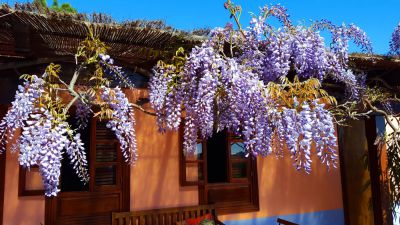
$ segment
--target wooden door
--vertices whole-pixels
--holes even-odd
[[[205,178],[205,183],[199,183],[199,200],[200,204],[214,204],[219,214],[224,214],[255,211],[259,211],[258,187],[256,159],[253,157],[247,157],[245,147],[241,139],[232,136],[226,132],[221,132],[214,135],[203,144],[204,169],[203,173]]]
[[[90,181],[86,186],[78,182],[76,176],[73,176],[73,171],[67,164],[63,163],[61,174],[61,191],[57,197],[49,198],[46,199],[46,225],[86,225],[90,224],[105,225],[111,225],[111,212],[125,211],[129,211],[130,199],[129,191],[130,185],[130,168],[124,161],[117,141],[113,132],[106,127],[106,122],[102,121],[93,120],[87,130],[81,132],[83,141],[90,144],[90,150],[87,154],[89,163]]]
[[[5,168],[6,158],[6,154],[4,151],[1,155],[0,153],[0,225],[4,224],[3,223],[3,215],[4,199],[4,195],[5,177]],[[8,108],[7,105],[0,105],[0,122],[6,113]]]

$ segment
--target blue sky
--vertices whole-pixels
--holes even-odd
[[[400,21],[400,0],[287,0],[271,0],[267,1],[255,0],[236,0],[235,3],[241,5],[243,9],[242,23],[246,26],[250,18],[249,12],[259,12],[259,7],[265,4],[272,4],[279,3],[287,8],[291,17],[294,22],[306,22],[311,19],[316,20],[325,18],[332,21],[337,24],[346,23],[355,23],[367,32],[373,43],[374,52],[384,55],[388,50],[389,42],[391,34],[395,27]],[[102,12],[110,14],[119,21],[135,19],[159,19],[176,28],[187,30],[198,28],[224,26],[229,20],[229,15],[223,6],[224,0],[201,0],[197,1],[189,0],[80,0],[69,0],[69,2],[81,12]],[[15,0],[0,0],[0,2],[7,3],[13,3]],[[59,2],[65,2],[65,0],[59,0]],[[49,3],[53,0],[47,0]],[[357,49],[350,49],[354,51]]]

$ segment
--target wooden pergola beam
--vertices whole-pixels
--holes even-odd
[[[0,64],[0,70],[15,69],[28,67],[43,64],[48,64],[52,62],[64,62],[68,61],[73,62],[74,58],[70,56],[68,57],[58,57],[44,58],[40,58],[31,60],[19,61],[12,62]]]
[[[25,68],[27,67],[39,65],[44,64],[48,64],[54,62],[69,62],[73,63],[74,62],[74,58],[70,56],[66,57],[58,57],[40,58],[32,60],[19,61],[11,62],[0,64],[0,71],[4,70],[13,69]],[[148,70],[141,67],[136,66],[128,65],[133,71],[134,72],[149,77],[152,75],[152,72]]]

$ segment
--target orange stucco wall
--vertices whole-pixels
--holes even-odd
[[[168,132],[164,134],[159,133],[156,124],[155,117],[141,113],[136,113],[137,125],[137,137],[139,158],[135,166],[131,170],[131,211],[136,210],[195,205],[198,204],[198,198],[197,187],[181,187],[179,183],[179,145],[177,132]]]
[[[10,145],[7,145],[6,158],[5,185],[4,201],[3,224],[6,225],[40,225],[40,223],[44,223],[45,203],[43,196],[25,197],[18,197],[19,168],[18,159],[18,154],[16,153],[12,154],[9,150]]]
[[[259,195],[260,211],[252,213],[245,213],[219,216],[221,220],[235,220],[270,217],[280,215],[299,214],[329,210],[339,209],[343,208],[341,187],[340,170],[334,169],[327,171],[326,167],[321,164],[314,154],[312,168],[312,172],[309,176],[303,172],[296,171],[292,165],[292,162],[287,153],[283,159],[278,159],[274,156],[270,156],[266,158],[258,158],[257,162],[258,172]]]
[[[340,178],[340,169],[334,169],[328,172],[325,166],[321,165],[314,155],[311,175],[307,175],[294,169],[290,157],[286,157],[277,160],[274,156],[267,158],[259,158],[257,162],[260,206],[260,212],[227,215],[221,216],[220,220],[236,220],[267,217],[277,215],[298,214],[343,208]],[[198,204],[198,194],[197,187],[181,187],[179,183],[179,141],[177,132],[169,132],[162,134],[158,132],[155,117],[136,111],[136,129],[139,159],[135,166],[131,168],[131,194],[130,205],[131,211],[158,208],[192,205]],[[17,154],[11,155],[8,150],[7,155],[5,195],[4,224],[38,225],[44,221],[44,197],[18,197],[18,169]],[[131,101],[138,97],[142,97],[147,94],[143,91],[128,94]]]
[[[341,185],[340,168],[328,171],[326,167],[319,162],[314,151],[313,156],[312,172],[309,176],[303,172],[296,171],[292,165],[292,161],[286,150],[284,159],[278,159],[273,156],[266,158],[257,158],[260,211],[253,213],[245,213],[219,216],[223,220],[237,220],[266,217],[278,215],[298,214],[328,210],[343,209]],[[197,187],[179,187],[179,141],[177,132],[169,132],[162,134],[158,132],[155,118],[142,112],[136,112],[139,161],[131,170],[131,210],[151,209],[177,206],[194,205],[198,204],[198,196]],[[146,96],[145,92],[136,93],[130,96],[132,100],[140,96]]]

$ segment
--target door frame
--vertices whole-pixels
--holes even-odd
[[[4,152],[0,154],[0,225],[4,224],[3,223],[4,204],[5,184],[5,177],[6,159],[6,152]]]
[[[4,152],[0,154],[0,225],[4,224],[3,223],[4,205],[5,183],[5,179],[6,159],[6,152]],[[7,104],[0,104],[0,120],[4,117],[8,109],[9,105]]]

